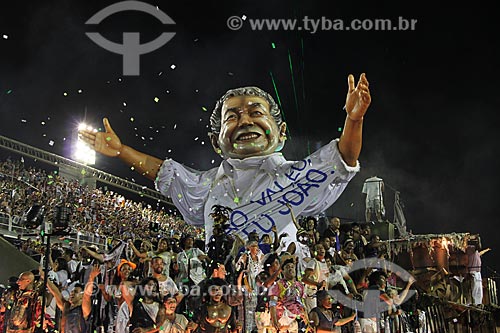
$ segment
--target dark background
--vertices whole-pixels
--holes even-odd
[[[348,74],[366,72],[371,85],[372,103],[364,123],[364,141],[360,161],[362,168],[341,197],[327,213],[348,220],[363,220],[364,200],[361,190],[364,179],[376,175],[384,179],[386,186],[385,200],[388,216],[392,221],[394,190],[400,191],[408,226],[415,234],[463,232],[480,233],[484,246],[494,249],[482,259],[484,264],[498,270],[498,182],[497,116],[499,101],[497,20],[493,9],[477,2],[461,7],[456,4],[452,7],[438,4],[414,6],[372,1],[369,5],[357,2],[341,3],[326,1],[180,1],[176,3],[146,1],[160,8],[177,23],[165,28],[154,17],[138,12],[123,12],[109,17],[98,26],[86,26],[85,22],[98,11],[117,1],[12,1],[3,5],[0,14],[0,37],[0,134],[70,158],[78,123],[83,120],[102,128],[102,117],[109,117],[112,126],[126,144],[158,157],[170,157],[202,171],[221,163],[206,139],[208,118],[216,100],[229,88],[256,84],[276,96],[272,81],[273,77],[291,133],[283,154],[289,159],[299,159],[339,135],[345,118],[344,105]],[[255,18],[292,18],[368,19],[401,17],[418,20],[415,31],[319,31],[314,34],[306,31],[251,31],[247,21],[240,31],[230,31],[226,25],[227,18],[233,15]],[[110,40],[121,42],[122,31],[140,31],[142,42],[152,40],[164,31],[176,31],[175,37],[160,49],[141,57],[141,76],[122,77],[122,56],[106,51],[92,42],[84,33],[96,30]],[[99,156],[95,167],[143,184],[152,185],[116,160]]]

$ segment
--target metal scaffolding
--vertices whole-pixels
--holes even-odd
[[[0,147],[25,156],[42,161],[60,168],[71,169],[76,173],[85,174],[86,177],[93,177],[98,181],[111,186],[114,186],[145,197],[156,200],[165,204],[175,207],[171,201],[159,192],[152,189],[121,178],[66,158],[28,145],[12,139],[0,135]]]

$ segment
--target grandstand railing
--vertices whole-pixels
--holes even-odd
[[[21,224],[22,220],[22,216],[13,216],[5,212],[0,212],[0,233],[5,233],[6,231],[9,236],[14,236],[21,235],[21,237],[26,234],[31,234],[34,232],[40,232],[36,229],[32,230],[24,228]],[[100,237],[93,234],[85,234],[81,232],[76,232],[76,235],[72,235],[64,236],[64,239],[75,244],[84,246],[95,245],[100,248],[104,248],[107,243],[107,237]]]

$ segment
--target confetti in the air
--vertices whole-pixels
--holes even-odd
[[[64,91],[63,96],[67,97],[65,96],[68,96],[68,94],[69,93],[65,92]]]
[[[196,137],[195,136],[194,141],[197,141],[199,138],[200,137]]]
[[[157,104],[158,103],[160,99],[157,97],[155,97],[154,100]]]
[[[233,76],[235,74],[232,72],[228,72],[229,77],[230,76]]]
[[[177,65],[173,64],[169,67],[173,70],[177,67],[175,66]]]
[[[276,47],[275,43],[273,41],[271,44],[273,49],[277,48]]]
[[[2,35],[3,39],[8,39],[8,35],[4,34]]]
[[[78,92],[80,95],[82,93],[82,89],[79,89]]]
[[[342,131],[342,127],[338,127],[338,132],[341,132]]]
[[[53,146],[54,145],[54,141],[52,140],[50,140],[49,143],[50,146]]]
[[[23,123],[27,123],[27,120],[25,119],[21,119],[22,124]]]
[[[126,107],[127,105],[127,103],[125,102],[123,102],[123,106]]]
[[[174,124],[173,130],[174,129],[175,130],[177,126],[177,124]]]
[[[45,125],[45,122],[43,121],[42,120],[41,125]]]
[[[214,164],[215,160],[212,159],[211,162],[211,164]]]
[[[242,20],[246,20],[247,16],[246,15],[242,15]]]
[[[12,92],[12,90],[10,89],[6,91],[6,94],[11,94]]]
[[[203,106],[202,109],[202,110],[206,112],[207,110],[207,108]]]
[[[131,122],[134,122],[134,118],[132,116],[130,119]]]
[[[163,72],[161,72],[163,71],[159,72],[158,76],[161,76]]]

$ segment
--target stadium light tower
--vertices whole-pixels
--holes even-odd
[[[86,144],[83,140],[78,137],[75,147],[74,146],[73,158],[78,161],[84,164],[89,165],[95,165],[96,155],[95,151]],[[97,132],[97,130],[83,123],[78,126],[78,130],[84,129],[86,128],[87,130]]]

